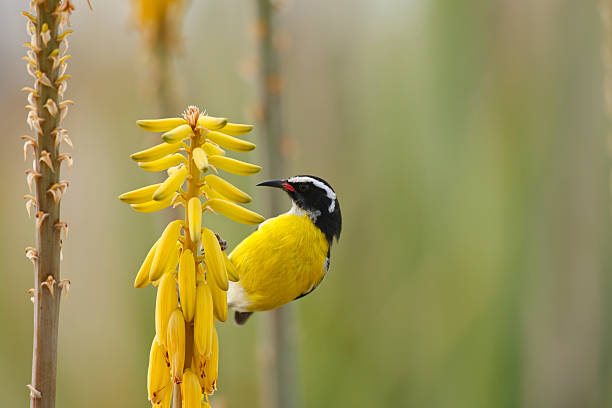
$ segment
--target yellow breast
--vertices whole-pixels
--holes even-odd
[[[243,311],[258,311],[274,309],[291,301],[315,287],[324,278],[328,244],[325,236],[306,215],[301,216],[288,213],[270,219],[260,225],[259,229],[244,240],[234,250],[230,256],[240,275],[240,280],[231,291],[228,301],[232,304],[243,303],[236,308]]]

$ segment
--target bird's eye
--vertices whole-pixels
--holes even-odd
[[[304,193],[310,190],[310,186],[307,184],[298,184],[297,186],[297,190],[302,193]]]

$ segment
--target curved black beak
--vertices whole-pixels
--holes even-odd
[[[286,191],[295,191],[293,187],[289,184],[287,180],[279,179],[275,180],[270,180],[262,182],[256,185],[257,186],[266,186],[271,187],[280,188]]]

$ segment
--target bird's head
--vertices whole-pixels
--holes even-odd
[[[305,213],[309,216],[316,226],[320,228],[331,244],[333,237],[339,238],[341,227],[341,213],[339,203],[336,194],[331,186],[324,180],[318,177],[307,175],[299,175],[287,179],[271,180],[256,184],[259,186],[266,186],[279,188],[284,190],[289,196],[293,203],[293,208]]]

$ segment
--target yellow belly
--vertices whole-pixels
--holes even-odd
[[[258,230],[241,242],[234,250],[230,256],[240,275],[240,280],[237,284],[245,291],[239,295],[248,306],[239,307],[244,311],[258,311],[274,309],[283,305],[314,288],[323,279],[325,272],[325,262],[328,250],[328,243],[324,235],[311,221],[307,215],[300,216],[288,213],[268,220],[260,226]],[[232,290],[232,295],[237,296],[236,291]]]

